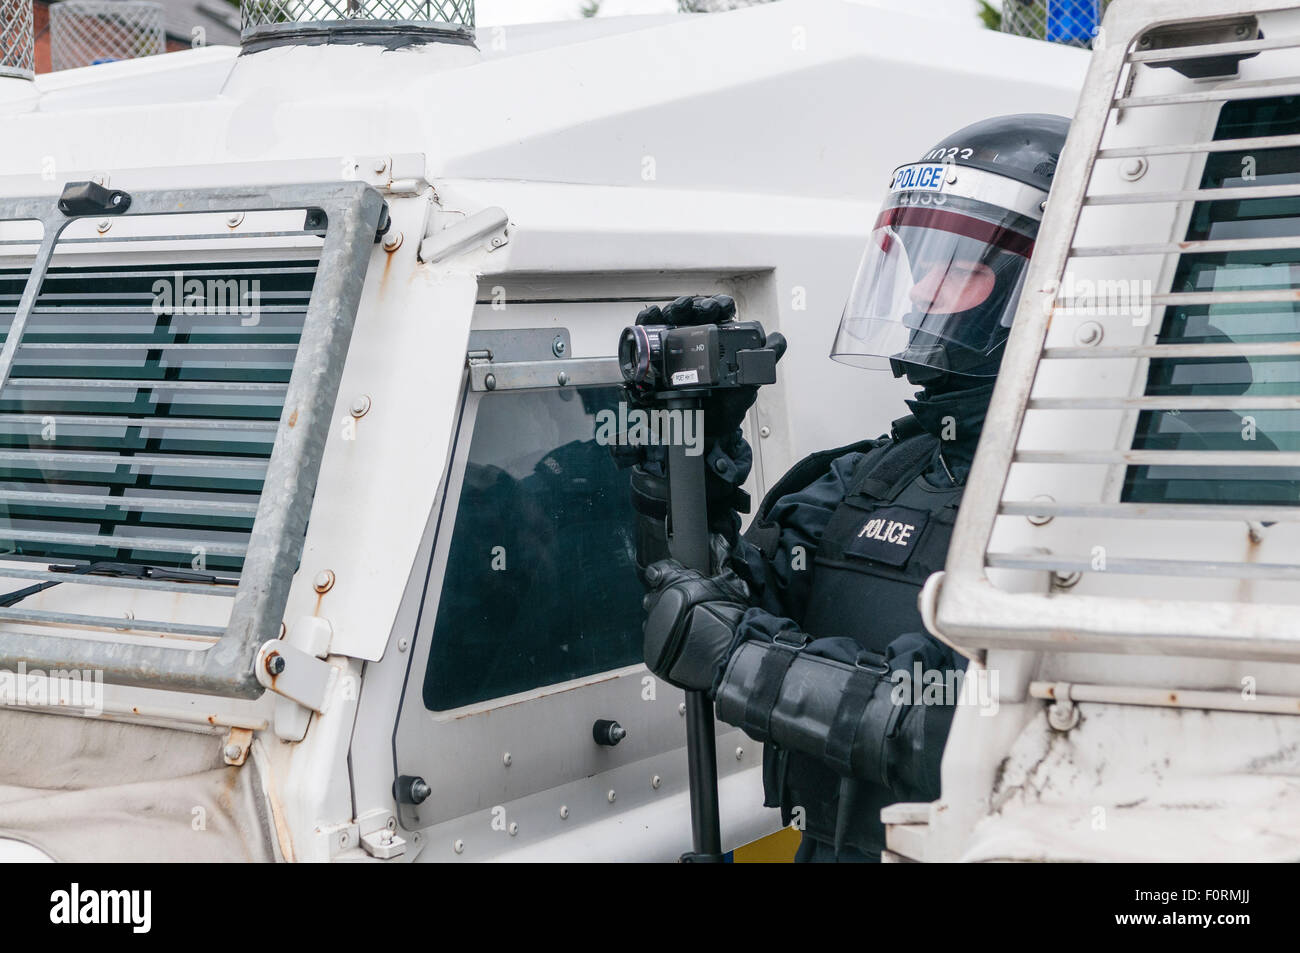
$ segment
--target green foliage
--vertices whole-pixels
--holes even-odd
[[[977,4],[977,12],[980,19],[985,27],[992,30],[1001,30],[1002,13],[987,0],[976,0]]]
[[[591,18],[597,16],[599,12],[601,0],[588,0],[583,5],[580,11],[583,18]]]

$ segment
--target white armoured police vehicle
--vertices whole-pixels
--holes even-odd
[[[882,433],[906,391],[825,357],[888,173],[942,133],[995,112],[1071,112],[1088,62],[1083,52],[861,3],[789,0],[732,13],[473,30],[472,1],[330,3],[245,0],[242,49],[210,47],[33,77],[29,1],[0,0],[0,319],[0,855],[70,859],[427,860],[676,858],[690,843],[682,696],[649,677],[640,662],[640,612],[626,480],[596,437],[596,416],[618,404],[617,336],[643,305],[683,293],[723,293],[791,343],[779,385],[766,389],[746,426],[756,450],[755,496],[804,453]],[[752,842],[780,825],[761,805],[758,746],[725,728],[717,740],[725,848]],[[1207,641],[1277,658],[1288,652],[1283,632],[1243,639],[1279,610],[1244,606],[1239,629]],[[1161,451],[1147,450],[1138,484],[1148,496],[1177,487]],[[1159,128],[1210,136],[1216,127],[1198,99]],[[1253,512],[1247,556],[1283,545],[1270,511]],[[1237,594],[1245,603],[1277,601],[1257,575]],[[1180,608],[1148,626],[1214,619]],[[1153,154],[1145,186],[1179,170]],[[1259,431],[1289,439],[1261,403]],[[1282,354],[1288,345],[1255,342],[1246,353]],[[1123,131],[1149,131],[1135,108]]]
[[[944,572],[930,578],[921,600],[928,627],[970,658],[974,685],[957,714],[945,753],[941,801],[886,809],[892,855],[919,860],[1294,860],[1300,857],[1300,268],[1300,10],[1263,2],[1119,0],[1105,18],[1046,212]]]

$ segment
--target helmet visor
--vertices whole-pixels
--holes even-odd
[[[1006,339],[1034,242],[1035,223],[1015,213],[971,199],[900,193],[879,215],[861,263],[831,352],[834,359],[863,367],[884,367],[894,360],[974,376],[994,376],[998,363],[990,358]]]

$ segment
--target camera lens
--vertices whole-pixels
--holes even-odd
[[[649,383],[653,378],[652,367],[659,355],[661,348],[660,332],[664,329],[657,326],[635,325],[625,328],[620,336],[618,348],[618,357],[622,376],[628,383],[643,384]]]

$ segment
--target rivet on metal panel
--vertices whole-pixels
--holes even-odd
[[[96,227],[98,232],[101,234],[107,233],[112,227],[112,221],[105,219],[98,222]]]
[[[654,775],[651,779],[651,787],[656,790],[660,788],[662,781],[661,777],[658,775]]]
[[[1085,346],[1094,346],[1100,343],[1104,336],[1104,328],[1096,321],[1087,321],[1080,324],[1075,331],[1075,340],[1077,344]]]
[[[351,415],[355,418],[360,418],[366,415],[371,408],[372,404],[370,396],[366,394],[361,394],[354,398],[349,409]]]
[[[559,815],[561,819],[567,819],[569,815],[569,809],[566,804],[561,806],[559,810]]]
[[[686,712],[686,707],[685,702],[680,702],[678,708],[678,712],[679,716],[685,716]]]
[[[496,387],[496,379],[494,374],[488,374],[485,379],[484,383],[487,390],[494,390]]]
[[[335,585],[335,575],[332,570],[327,569],[317,573],[314,579],[313,585],[316,592],[323,594],[329,591]]]
[[[513,760],[510,752],[505,752],[503,755],[503,762],[504,766],[509,767],[512,763]]]
[[[1035,514],[1026,516],[1029,523],[1036,526],[1042,526],[1052,521],[1053,516],[1044,514]],[[1046,494],[1041,494],[1034,497],[1032,501],[1039,502],[1054,502],[1054,498],[1050,495]]]
[[[382,242],[382,246],[385,251],[390,253],[395,251],[400,248],[403,242],[404,236],[401,231],[391,231],[385,235]]]
[[[465,845],[463,840],[458,839],[454,841],[452,846],[455,853],[459,854],[464,853]]]
[[[735,757],[737,761],[743,760],[744,755],[744,751],[743,747],[737,747],[735,750]]]
[[[239,227],[245,219],[245,214],[242,212],[237,212],[227,216],[226,221],[227,226],[233,229]]]
[[[1079,583],[1082,577],[1082,572],[1064,572],[1056,571],[1052,573],[1051,586],[1055,589],[1067,589],[1071,588]]]
[[[405,638],[400,638],[397,645],[399,652],[406,652],[409,647],[409,640]]]
[[[511,822],[508,827],[508,832],[510,836],[516,836],[518,832],[519,828],[517,822]]]
[[[765,438],[770,437],[771,433],[771,428],[768,426],[762,426],[759,431],[760,437]]]
[[[607,801],[610,803],[614,803],[616,799],[616,794],[615,790],[611,789],[607,793]]]
[[[565,372],[561,371],[557,376],[557,383],[561,386],[566,386],[569,382],[569,375]]]
[[[1148,161],[1143,157],[1140,156],[1131,158],[1122,165],[1121,170],[1121,177],[1130,182],[1138,180],[1144,176],[1148,168]]]

